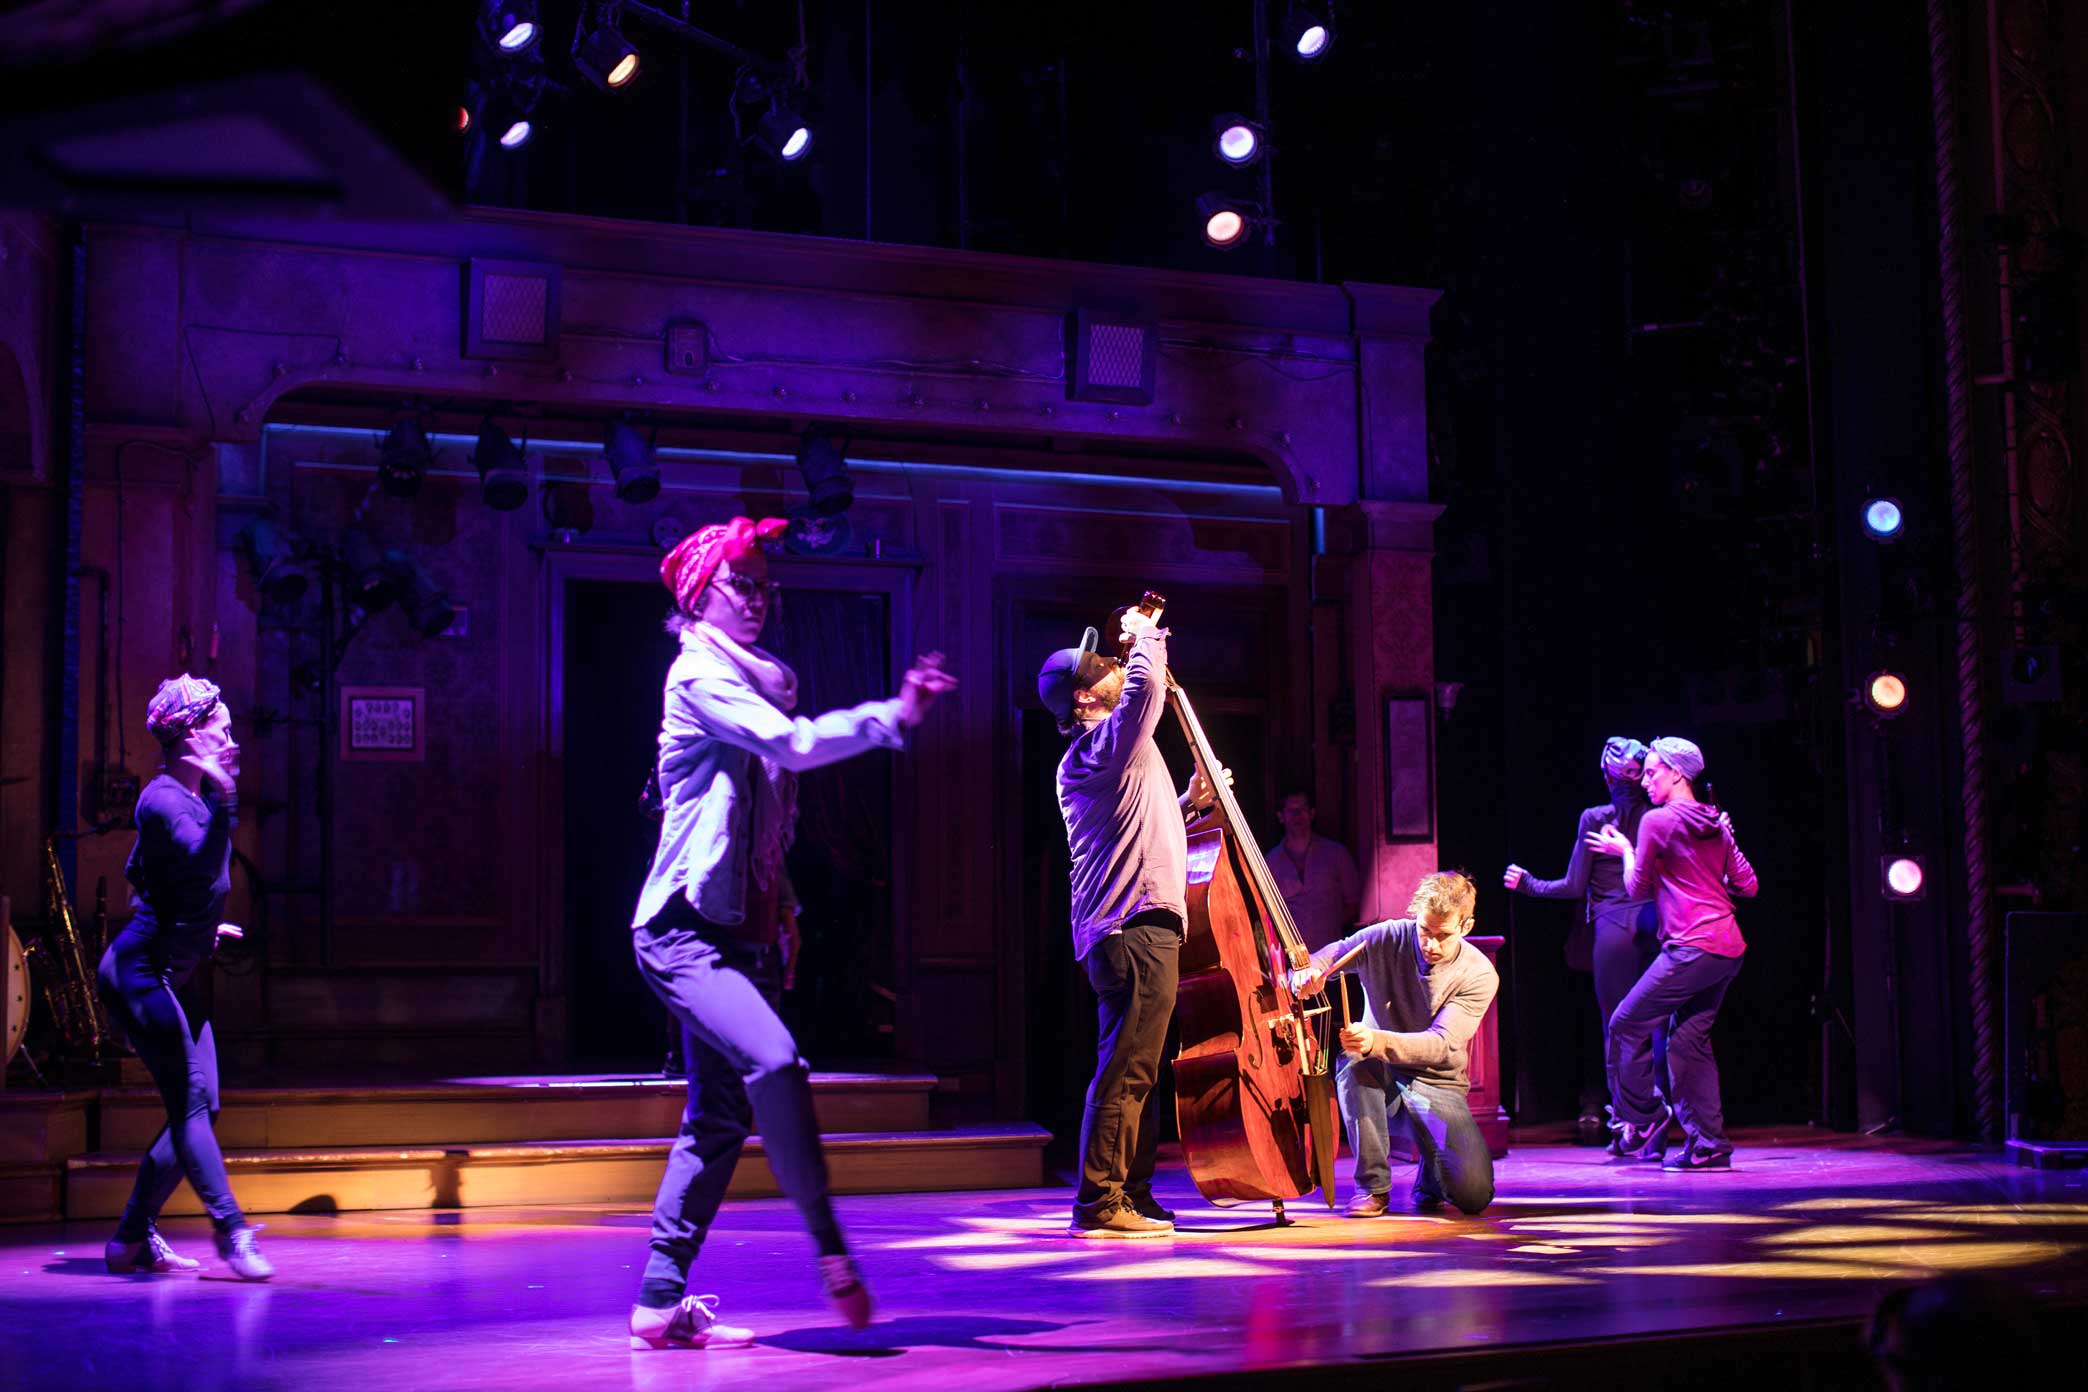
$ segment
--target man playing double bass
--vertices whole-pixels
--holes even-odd
[[[1081,1130],[1081,1176],[1068,1233],[1079,1238],[1159,1238],[1173,1234],[1173,1215],[1153,1198],[1152,1185],[1159,1127],[1149,1107],[1174,1006],[1187,907],[1187,845],[1183,812],[1207,806],[1215,797],[1201,767],[1179,799],[1154,737],[1166,707],[1167,633],[1151,614],[1132,608],[1120,620],[1128,657],[1120,664],[1095,652],[1092,627],[1080,646],[1052,653],[1038,674],[1038,695],[1071,742],[1057,769],[1057,789],[1071,856],[1071,921],[1075,953],[1098,997],[1098,1063],[1086,1097]]]

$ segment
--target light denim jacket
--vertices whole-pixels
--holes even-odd
[[[787,716],[760,694],[734,663],[692,631],[681,635],[681,652],[666,676],[657,772],[664,805],[659,843],[631,925],[635,929],[654,919],[678,889],[703,919],[733,926],[744,921],[750,849],[751,774],[755,755],[767,756],[792,772],[816,768],[875,747],[903,747],[898,698],[870,702],[807,719]]]

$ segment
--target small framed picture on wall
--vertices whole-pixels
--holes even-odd
[[[1388,843],[1429,841],[1434,838],[1432,757],[1433,711],[1430,696],[1414,693],[1394,693],[1386,696],[1383,735],[1384,839]]]
[[[425,695],[422,687],[342,686],[339,691],[339,758],[344,762],[423,762],[425,755]]]

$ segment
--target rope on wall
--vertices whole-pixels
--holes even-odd
[[[1944,347],[1946,423],[1953,550],[1957,581],[1954,626],[1961,762],[1962,812],[1976,1124],[1983,1139],[1993,1140],[2000,1135],[2002,1061],[1995,965],[2000,955],[1991,905],[1985,748],[1984,644],[1981,626],[1983,595],[1970,405],[1971,372],[1965,311],[1954,43],[1949,0],[1927,0],[1938,232],[1938,255]]]

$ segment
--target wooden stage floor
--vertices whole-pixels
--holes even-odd
[[[1762,1328],[1841,1341],[1883,1290],[1942,1272],[1979,1271],[2012,1281],[2049,1305],[2088,1302],[2088,1174],[2017,1169],[1995,1155],[1937,1143],[1885,1142],[1785,1131],[1744,1134],[1733,1173],[1682,1175],[1619,1165],[1595,1150],[1521,1146],[1499,1166],[1499,1201],[1481,1218],[1407,1216],[1355,1222],[1297,1202],[1292,1227],[1267,1227],[1265,1205],[1221,1211],[1196,1201],[1178,1166],[1163,1171],[1162,1196],[1180,1211],[1180,1235],[1163,1242],[1109,1243],[1065,1239],[1065,1193],[1051,1190],[847,1197],[839,1206],[880,1303],[878,1324],[861,1334],[839,1327],[819,1296],[808,1244],[792,1209],[777,1199],[728,1205],[699,1265],[695,1290],[720,1292],[724,1316],[760,1332],[752,1349],[634,1353],[622,1324],[645,1255],[646,1215],[626,1205],[269,1217],[263,1246],[282,1274],[269,1286],[239,1285],[208,1261],[202,1277],[110,1277],[102,1266],[106,1223],[0,1228],[1,1387],[182,1389],[636,1388],[961,1388],[967,1391],[1226,1377],[1262,1369],[1293,1385],[1332,1385],[1295,1369],[1334,1365],[1372,1385],[1452,1385],[1471,1379],[1481,1350],[1502,1350],[1504,1364],[1568,1366],[1576,1344]],[[207,1257],[207,1226],[190,1217],[164,1225],[178,1249]],[[1428,1353],[1461,1369],[1450,1384],[1426,1376]]]

